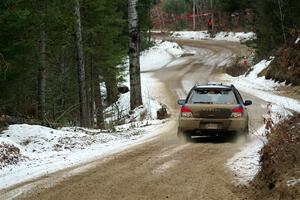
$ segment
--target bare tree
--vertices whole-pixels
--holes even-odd
[[[96,117],[97,124],[97,128],[104,128],[104,117],[103,110],[104,110],[102,102],[102,96],[100,87],[99,82],[101,82],[101,79],[99,78],[94,81],[94,89],[95,95],[94,99],[95,105],[95,111],[94,113]]]
[[[281,25],[281,27],[283,35],[284,42],[286,42],[286,37],[284,23],[285,18],[284,14],[282,10],[283,10],[283,6],[281,0],[277,0],[279,10]]]
[[[196,19],[195,15],[196,9],[196,4],[195,0],[193,0],[193,29],[195,32],[196,26]]]
[[[212,23],[212,31],[214,31],[214,22],[215,24],[214,19],[214,11],[213,6],[214,8],[213,4],[213,0],[210,0],[211,13]]]
[[[75,0],[75,13],[74,11],[76,21],[75,24],[75,35],[76,39],[77,59],[78,76],[79,90],[80,110],[80,126],[84,127],[88,127],[89,125],[89,116],[88,105],[86,87],[85,70],[84,57],[82,39],[82,29],[81,22],[80,5],[79,0]]]
[[[44,17],[45,17],[45,2],[46,1],[43,0],[39,1],[38,8],[42,21],[39,28],[39,50],[40,60],[38,70],[38,107],[37,105],[38,111],[38,119],[42,121],[46,120],[45,119],[45,97],[46,91],[45,93],[46,87],[46,37]]]
[[[129,35],[129,54],[130,76],[130,106],[131,110],[132,110],[139,106],[143,104],[142,101],[141,89],[140,72],[140,61],[139,57],[140,49],[140,36],[138,24],[138,14],[137,10],[138,0],[128,0],[128,13]]]
[[[161,33],[163,31],[165,26],[164,21],[164,20],[161,9],[159,6],[155,6],[154,9],[154,11],[158,20],[159,20],[159,25]]]

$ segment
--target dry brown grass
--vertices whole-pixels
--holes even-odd
[[[237,63],[235,63],[230,66],[225,68],[225,72],[230,75],[234,77],[236,77],[244,74],[248,71],[250,67],[248,65]]]
[[[8,126],[8,124],[6,120],[5,115],[4,115],[0,113],[0,135],[2,131],[3,131],[4,129],[5,131]]]
[[[0,142],[0,170],[5,167],[11,165],[15,165],[19,163],[19,162],[27,159],[29,158],[23,155],[22,155],[19,148],[11,144],[7,144],[2,142]]]
[[[282,199],[291,200],[300,199],[300,182],[292,186],[288,186],[288,181],[293,180],[300,179],[300,114],[298,114],[284,121],[272,128],[271,132],[267,135],[268,139],[268,143],[263,148],[260,153],[261,157],[260,161],[261,169],[252,182],[248,191],[253,198],[254,199]]]
[[[277,81],[284,82],[285,80],[287,84],[300,85],[300,43],[295,44],[295,39],[291,40],[285,44],[285,46],[276,53],[275,58],[267,69],[260,74],[261,75],[265,75],[267,79],[273,79]]]

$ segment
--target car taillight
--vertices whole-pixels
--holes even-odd
[[[242,117],[244,112],[244,108],[241,106],[234,108],[232,111],[231,117],[235,118]]]
[[[184,117],[190,118],[194,115],[192,115],[192,111],[187,107],[186,106],[182,106],[181,109],[181,116]]]

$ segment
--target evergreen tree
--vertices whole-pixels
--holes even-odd
[[[1,28],[0,35],[0,112],[9,115],[27,118],[39,118],[41,122],[45,120],[50,125],[68,124],[77,125],[80,120],[80,104],[85,97],[85,116],[81,116],[86,121],[81,123],[85,127],[97,117],[97,124],[103,126],[103,108],[117,101],[119,97],[117,89],[122,80],[120,73],[121,69],[117,66],[121,64],[128,51],[128,2],[121,0],[90,0],[80,1],[80,9],[81,31],[75,25],[80,16],[74,14],[74,7],[79,0],[63,1],[54,0],[48,1],[28,0],[24,1],[14,0],[1,0],[0,5],[0,24]],[[140,0],[138,5],[139,13],[142,19],[140,24],[142,48],[146,48],[151,44],[149,38],[151,26],[151,20],[148,14],[153,0]],[[83,88],[78,86],[77,63],[85,67],[80,76],[87,82]],[[99,82],[105,83],[107,90],[107,100],[100,95]],[[81,92],[81,101],[78,94],[79,88]],[[79,32],[81,32],[82,42],[80,42]]]

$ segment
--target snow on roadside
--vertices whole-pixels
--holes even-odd
[[[234,172],[234,177],[235,181],[239,184],[246,184],[250,181],[251,181],[258,171],[259,169],[259,161],[260,157],[259,152],[262,148],[263,147],[265,142],[266,142],[266,138],[264,136],[265,131],[264,127],[261,127],[260,129],[254,132],[254,136],[248,144],[242,148],[242,150],[237,153],[231,158],[227,161],[226,165],[230,170]]]
[[[223,40],[235,42],[244,42],[249,40],[253,40],[256,39],[256,34],[252,32],[220,32],[216,34],[215,38],[212,39],[215,40]]]
[[[176,43],[174,42],[155,40],[156,45],[145,51],[141,53],[141,58],[140,56],[141,64],[141,70],[142,72],[160,69],[169,63],[176,58],[177,58],[184,54],[186,52]]]
[[[157,120],[156,112],[161,106],[152,95],[157,86],[156,85],[157,80],[148,73],[141,73],[142,93],[144,105],[136,109],[125,122],[125,124],[114,127],[113,131],[109,132],[104,130],[88,129],[77,127],[65,127],[58,130],[41,126],[22,124],[9,126],[7,130],[0,134],[0,188],[6,188],[15,184],[50,173],[96,159],[125,149],[129,147],[143,142],[152,138],[161,132],[166,127],[165,123],[171,123],[166,120]],[[142,52],[141,61],[143,71],[154,70],[163,67],[175,57],[180,57],[184,52],[179,45],[175,43],[158,41],[155,46],[146,51]],[[122,111],[124,115],[128,115],[130,104],[129,100],[130,94],[127,93],[121,96],[117,104],[118,109]],[[8,161],[7,156],[12,152],[14,153],[8,164],[1,161],[2,157],[6,161]],[[127,60],[126,84],[129,87],[128,64]]]
[[[207,31],[176,31],[171,33],[171,37],[176,38],[186,39],[190,39],[201,40],[210,39],[210,37]]]
[[[287,181],[287,186],[292,187],[298,184],[300,184],[300,179],[292,179]]]
[[[286,97],[276,94],[276,88],[280,86],[284,86],[286,83],[281,83],[270,80],[265,79],[265,77],[258,77],[258,74],[263,70],[269,65],[271,61],[263,60],[251,68],[253,70],[247,75],[242,75],[238,77],[233,77],[225,73],[221,78],[225,82],[229,82],[227,83],[233,84],[240,90],[258,97],[266,101],[271,103],[282,107],[288,109],[298,112],[300,112],[300,102],[294,99]]]
[[[165,126],[160,123],[156,125],[124,130],[121,132],[105,132],[101,130],[87,130],[79,128],[65,128],[61,130],[57,130],[41,126],[24,124],[16,125],[12,125],[0,136],[0,140],[7,144],[12,144],[22,152],[22,155],[27,156],[24,160],[14,165],[7,166],[1,169],[0,174],[0,188],[2,189],[24,181],[57,171],[86,162],[93,160],[98,159],[110,154],[121,151],[134,145],[138,144],[159,134],[159,130]]]
[[[144,105],[139,107],[134,110],[134,112],[130,111],[130,92],[121,95],[116,104],[114,104],[106,109],[105,113],[111,113],[111,117],[105,119],[107,123],[115,122],[121,119],[125,119],[124,120],[125,125],[121,126],[115,127],[117,131],[125,127],[133,126],[136,127],[144,126],[143,121],[149,125],[155,124],[160,120],[157,120],[157,112],[162,106],[152,95],[152,93],[155,89],[153,85],[157,80],[148,73],[141,73],[142,99]],[[127,74],[126,78],[126,82],[124,84],[130,88],[129,80],[129,76]]]
[[[260,168],[259,162],[260,158],[260,154],[259,153],[262,148],[267,142],[266,135],[267,131],[264,125],[257,130],[251,130],[254,132],[250,136],[249,141],[246,145],[242,147],[241,151],[237,153],[231,158],[227,161],[226,165],[230,170],[234,172],[235,176],[234,175],[235,181],[239,184],[248,184],[252,180],[259,170]],[[267,118],[269,117],[275,124],[279,122],[292,114],[292,113],[279,106],[273,105],[268,109],[270,113],[263,117]]]
[[[252,32],[220,32],[215,35],[215,37],[211,38],[209,33],[206,31],[176,31],[171,34],[171,37],[176,38],[186,39],[203,40],[210,40],[208,39],[222,41],[243,42],[250,40],[254,40],[256,38],[256,34]]]
[[[117,104],[111,106],[106,109],[106,112],[113,113],[111,117],[106,119],[107,123],[118,120],[119,117],[125,119],[125,123],[130,123],[131,126],[133,124],[129,122],[135,121],[134,126],[138,128],[141,124],[139,123],[141,116],[146,120],[148,124],[155,123],[153,120],[157,119],[157,110],[163,106],[159,102],[158,103],[152,95],[152,93],[155,89],[154,84],[157,80],[149,73],[141,73],[142,98],[144,105],[136,109],[134,113],[129,115],[130,109],[130,93],[128,93],[121,95],[117,103]],[[160,69],[164,67],[170,67],[174,66],[172,61],[176,58],[181,57],[185,53],[190,53],[190,51],[186,51],[181,48],[177,43],[173,42],[166,41],[156,40],[155,45],[149,49],[142,52],[141,53],[140,61],[141,65],[141,72],[147,72]],[[128,58],[124,61],[124,65],[122,67],[126,68],[126,69],[123,75],[125,79],[124,85],[130,88],[128,70],[129,72],[129,62]]]
[[[275,124],[284,119],[288,116],[293,114],[290,111],[300,112],[300,102],[296,100],[276,94],[276,88],[285,84],[283,83],[279,83],[272,80],[266,80],[265,77],[258,77],[258,74],[263,70],[270,64],[271,60],[264,60],[252,67],[252,71],[248,74],[237,77],[233,77],[227,74],[222,75],[221,78],[223,81],[228,83],[233,84],[241,91],[248,93],[266,101],[270,102],[269,113],[270,114],[266,113],[267,116],[263,116],[265,119],[270,118]],[[267,141],[265,134],[266,130],[264,125],[258,130],[254,132],[251,138],[251,141],[242,148],[240,152],[236,153],[226,164],[228,168],[232,170],[235,174],[236,181],[240,184],[246,184],[254,178],[260,167],[259,162],[260,157],[259,152],[263,146]]]

